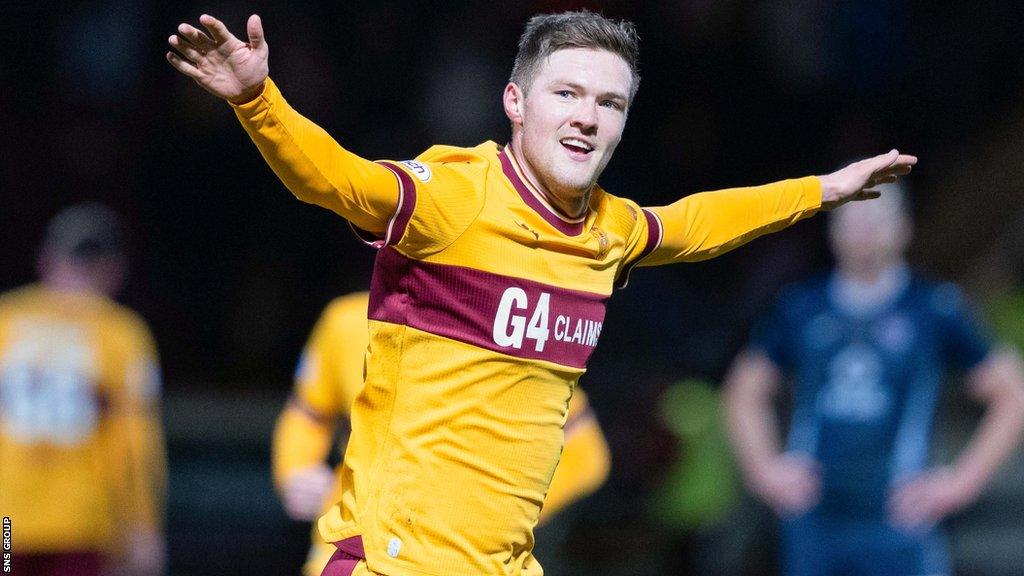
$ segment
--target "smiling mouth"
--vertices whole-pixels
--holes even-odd
[[[580,160],[586,159],[593,150],[593,147],[589,144],[581,140],[574,138],[566,138],[559,141],[565,150],[567,150],[572,158]]]

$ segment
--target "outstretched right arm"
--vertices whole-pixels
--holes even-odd
[[[236,115],[272,169],[295,196],[304,201],[317,204],[338,213],[360,228],[377,235],[384,235],[400,201],[401,186],[398,172],[360,157],[344,149],[321,128],[295,111],[285,100],[268,75],[268,49],[259,16],[251,15],[247,24],[248,42],[243,42],[231,34],[223,23],[209,15],[202,15],[200,21],[207,33],[186,24],[178,25],[179,34],[169,37],[169,44],[178,51],[166,53],[169,63],[209,92],[228,101],[235,109]]]

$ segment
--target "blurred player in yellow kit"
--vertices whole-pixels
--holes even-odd
[[[0,295],[0,511],[11,518],[14,575],[97,575],[114,569],[124,574],[154,576],[164,573],[165,550],[162,530],[166,466],[158,408],[160,385],[156,348],[147,326],[137,314],[110,299],[122,283],[126,269],[122,230],[115,214],[99,204],[87,203],[66,208],[51,221],[39,259],[41,282]]]
[[[288,516],[297,521],[312,521],[341,498],[341,487],[336,476],[325,463],[333,444],[339,425],[346,427],[351,406],[363,384],[364,355],[369,342],[367,327],[369,292],[359,292],[337,298],[326,307],[306,344],[296,375],[293,395],[278,419],[273,442],[273,469],[275,482]],[[582,390],[577,389],[570,400],[565,428],[565,445],[540,516],[541,524],[562,509],[596,490],[606,479],[611,466],[610,453],[604,436]],[[308,576],[319,575],[337,548],[324,541],[314,528],[311,549],[302,572]]]
[[[533,553],[535,528],[563,446],[569,400],[602,331],[606,304],[615,286],[624,286],[631,268],[707,259],[829,207],[877,196],[869,187],[909,172],[916,159],[893,150],[826,175],[688,196],[668,206],[645,208],[604,191],[596,182],[619,142],[639,83],[637,35],[632,25],[585,11],[537,16],[528,22],[502,102],[512,130],[507,145],[486,142],[474,147],[434,146],[413,160],[372,162],[349,151],[291,107],[268,74],[269,50],[258,15],[247,22],[248,43],[236,38],[215,17],[200,16],[205,32],[181,23],[166,57],[172,66],[233,106],[238,119],[275,173],[298,198],[327,207],[348,220],[378,252],[371,284],[365,382],[351,409],[352,429],[341,468],[341,498],[318,522],[321,535],[337,547],[324,575],[432,576],[539,575],[543,571]]]

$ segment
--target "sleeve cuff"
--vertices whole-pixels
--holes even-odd
[[[242,104],[236,104],[228,102],[238,115],[242,117],[248,118],[252,117],[265,108],[269,107],[277,100],[281,98],[280,92],[276,85],[271,78],[267,77],[264,82],[263,89],[256,97],[249,101]]]
[[[822,184],[819,177],[815,176],[808,176],[798,180],[804,193],[804,202],[806,210],[819,210],[822,205],[822,197],[823,191]]]

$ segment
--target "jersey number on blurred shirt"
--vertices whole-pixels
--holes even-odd
[[[21,330],[17,340],[11,343],[7,353],[0,361],[0,417],[10,436],[24,443],[46,442],[66,446],[80,443],[90,435],[95,427],[99,409],[97,397],[90,384],[92,359],[88,348],[82,345],[76,332],[55,330],[51,326],[44,330],[31,329]]]

